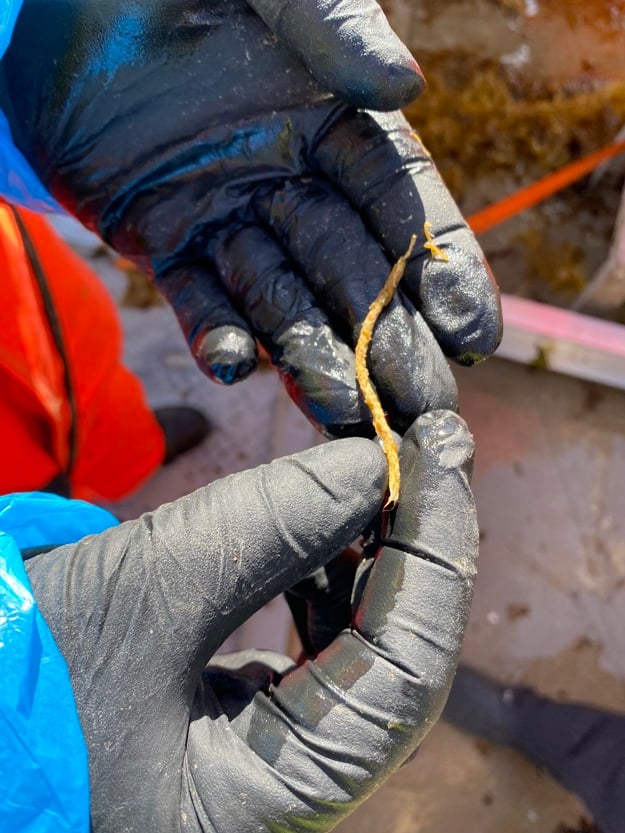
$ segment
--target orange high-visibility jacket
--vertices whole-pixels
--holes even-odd
[[[59,237],[41,215],[0,202],[0,493],[41,489],[58,475],[68,476],[73,496],[89,500],[121,498],[139,485],[163,462],[164,436],[147,404],[140,381],[121,364],[122,335],[115,305],[99,279]]]

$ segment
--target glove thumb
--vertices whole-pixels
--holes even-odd
[[[297,0],[248,0],[249,4],[273,31],[279,39],[298,55],[309,71],[323,86],[350,104],[375,110],[394,110],[403,107],[418,97],[425,83],[418,64],[391,28],[378,3],[373,0],[311,0],[304,2]]]
[[[74,649],[73,622],[83,620],[82,649],[90,643],[103,652],[102,622],[117,650],[120,678],[129,659],[118,647],[125,643],[131,656],[140,645],[141,663],[166,680],[180,674],[192,681],[228,635],[266,603],[319,568],[350,543],[365,529],[381,506],[387,479],[386,461],[377,445],[360,437],[334,441],[254,469],[226,477],[139,518],[32,560],[30,576],[40,607],[69,663]]]

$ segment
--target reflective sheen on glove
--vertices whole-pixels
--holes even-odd
[[[379,322],[370,355],[372,375],[393,427],[401,433],[425,410],[456,407],[456,387],[443,353],[468,365],[493,353],[501,334],[497,289],[479,248],[438,175],[427,151],[399,112],[376,114],[352,105],[390,109],[413,99],[423,84],[418,68],[390,29],[374,0],[249,0],[165,0],[159,4],[115,0],[25,0],[11,46],[2,63],[0,100],[17,144],[54,197],[117,250],[150,272],[175,310],[199,366],[213,378],[226,384],[243,378],[255,368],[257,340],[265,347],[292,397],[310,420],[328,435],[372,434],[369,415],[355,385],[353,348],[365,313],[415,232],[423,243],[426,220],[449,261],[437,260],[419,244],[396,297]]]
[[[475,510],[468,483],[473,443],[460,417],[445,411],[422,416],[405,436],[402,446],[402,491],[390,538],[354,591],[355,616],[316,658],[297,667],[287,658],[265,652],[213,656],[226,637],[270,599],[326,565],[369,524],[382,503],[386,482],[386,464],[377,444],[361,438],[342,439],[217,482],[137,520],[31,559],[26,563],[36,599],[68,663],[78,710],[89,751],[93,833],[201,833],[249,833],[329,831],[411,754],[441,713],[453,677],[470,603],[478,540]]]

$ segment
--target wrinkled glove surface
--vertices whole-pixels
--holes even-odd
[[[386,463],[377,444],[357,437],[340,440],[215,483],[139,519],[27,561],[35,597],[67,661],[89,753],[93,833],[173,833],[177,831],[212,833],[330,830],[412,753],[441,712],[452,680],[470,603],[478,537],[469,479],[473,445],[464,423],[453,413],[437,412],[421,417],[402,441],[402,491],[390,538],[360,581],[354,618],[316,658],[296,668],[288,658],[262,652],[213,657],[226,637],[266,602],[324,566],[369,524],[384,499]]]
[[[213,378],[226,383],[245,377],[257,365],[256,341],[265,346],[293,399],[313,423],[329,435],[371,434],[370,420],[354,379],[353,348],[367,309],[414,232],[420,239],[399,293],[379,323],[370,356],[371,372],[394,428],[402,433],[425,410],[456,407],[456,387],[443,353],[468,365],[493,353],[501,333],[497,291],[482,254],[419,139],[399,112],[376,114],[352,105],[390,109],[413,99],[422,86],[422,76],[372,0],[319,0],[307,3],[283,0],[167,0],[158,4],[120,0],[25,0],[9,50],[2,63],[0,105],[9,119],[15,142],[56,199],[121,253],[149,271],[174,308],[199,365]],[[436,259],[423,246],[426,219],[449,262]]]

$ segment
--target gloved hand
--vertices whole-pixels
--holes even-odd
[[[468,483],[473,443],[460,418],[446,411],[422,416],[406,435],[401,448],[403,485],[391,535],[368,574],[353,621],[315,660],[295,668],[287,658],[262,652],[213,657],[225,638],[263,604],[320,567],[364,530],[381,504],[386,484],[386,464],[377,444],[361,438],[343,439],[217,482],[148,515],[26,561],[36,599],[69,666],[77,707],[89,750],[93,833],[251,832],[330,830],[411,754],[441,712],[450,686],[469,609],[478,539],[474,506]]]
[[[2,64],[0,106],[7,116],[16,143],[55,198],[126,257],[151,273],[175,310],[198,363],[212,378],[228,383],[247,376],[256,365],[256,339],[265,346],[295,401],[313,423],[330,435],[371,434],[370,418],[354,381],[353,348],[367,309],[414,232],[420,240],[396,299],[382,316],[370,351],[372,375],[394,428],[402,433],[420,413],[433,408],[456,408],[456,386],[442,352],[468,365],[492,353],[500,338],[500,313],[495,284],[482,255],[421,142],[398,112],[382,115],[356,109],[330,94],[329,89],[362,106],[392,108],[408,102],[421,88],[421,75],[372,0],[318,0],[306,3],[284,0],[166,0],[158,4],[120,0],[25,0],[11,44]],[[423,246],[426,220],[450,262],[434,259]],[[251,7],[273,27],[273,33]]]

